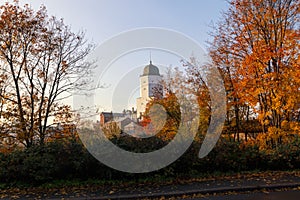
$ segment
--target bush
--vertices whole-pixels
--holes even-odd
[[[80,178],[82,179],[89,175],[89,166],[95,166],[100,165],[86,150],[81,144],[73,141],[65,143],[59,142],[52,142],[42,146],[33,146],[24,150],[18,150],[8,154],[0,154],[0,179],[4,182],[10,182],[19,181],[31,183],[39,183],[51,181],[57,179],[67,179]]]
[[[287,144],[283,144],[272,151],[261,151],[257,145],[242,144],[221,138],[210,154],[204,158],[200,159],[197,157],[201,146],[201,140],[196,140],[182,157],[166,168],[146,174],[131,174],[117,171],[102,164],[89,154],[89,153],[81,143],[76,141],[56,141],[48,143],[43,146],[35,146],[22,150],[17,150],[7,154],[0,152],[0,179],[2,183],[8,183],[21,182],[33,184],[37,184],[59,180],[70,180],[74,179],[85,180],[89,179],[106,180],[129,180],[146,179],[156,177],[187,177],[195,175],[201,175],[216,172],[233,172],[265,170],[288,170],[300,168],[300,138],[298,137],[292,142]],[[131,138],[124,138],[113,142],[120,145],[122,148],[139,152],[146,152],[150,151],[157,145],[167,145],[159,139],[155,139],[142,141],[136,141]],[[137,142],[141,142],[141,145],[137,145]]]

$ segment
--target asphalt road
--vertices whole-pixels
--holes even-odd
[[[264,192],[255,192],[238,194],[220,195],[212,196],[208,196],[200,198],[191,198],[194,200],[198,199],[201,200],[205,199],[208,200],[300,200],[300,190],[293,190],[291,191],[284,191]]]
[[[174,197],[176,199],[184,198],[197,199],[220,200],[227,199],[238,200],[242,199],[247,200],[300,200],[300,175],[299,171],[291,172],[275,172],[265,172],[246,175],[220,177],[204,180],[191,180],[159,185],[155,183],[126,185],[123,184],[110,186],[109,185],[89,186],[91,185],[76,187],[52,188],[26,188],[22,189],[18,188],[11,188],[0,190],[0,199],[75,199],[79,200],[88,199],[96,199],[100,200],[115,199],[144,199],[165,197],[167,199]],[[290,188],[287,192],[284,188]],[[296,188],[299,190],[293,190],[292,188]]]

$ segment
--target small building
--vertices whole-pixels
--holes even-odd
[[[119,119],[115,121],[120,129],[123,130],[124,130],[125,127],[132,122],[133,122],[130,118],[126,117],[122,117],[124,118],[119,118]]]
[[[100,115],[100,125],[103,126],[104,124],[113,120],[113,116],[112,112],[101,112]]]
[[[114,122],[115,123],[121,128],[119,129],[123,129],[124,127],[125,126],[131,122],[137,122],[136,112],[133,107],[132,110],[126,110],[124,109],[122,113],[105,112],[101,112],[100,115],[100,125],[101,127],[105,126],[105,124]]]

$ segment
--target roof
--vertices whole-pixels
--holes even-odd
[[[113,117],[120,117],[118,118],[123,117],[127,114],[123,113],[113,113]]]
[[[126,116],[122,117],[121,117],[113,121],[117,122],[121,122],[127,120],[133,121],[128,117]]]
[[[124,127],[126,128],[130,127],[134,128],[140,126],[138,124],[132,121],[133,122],[131,122]]]
[[[112,116],[112,112],[102,112],[99,114],[106,116],[104,117],[108,117]]]
[[[100,114],[104,115],[106,117],[123,117],[126,115],[124,113],[120,113],[106,112],[101,112]]]
[[[153,62],[151,61],[150,60],[150,64],[145,66],[143,71],[143,75],[141,76],[156,75],[160,76],[158,67],[157,67],[151,63]]]

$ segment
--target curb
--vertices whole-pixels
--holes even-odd
[[[283,184],[263,185],[252,186],[236,187],[225,187],[206,189],[199,189],[183,191],[177,191],[165,193],[159,192],[160,193],[143,194],[139,194],[111,195],[99,197],[93,197],[79,198],[76,200],[88,200],[86,199],[95,200],[105,200],[130,199],[151,198],[160,197],[164,196],[165,197],[170,197],[187,195],[200,194],[212,194],[216,193],[235,192],[239,192],[252,191],[265,189],[269,189],[276,190],[274,189],[293,188],[300,187],[300,183],[291,183],[287,184]]]

